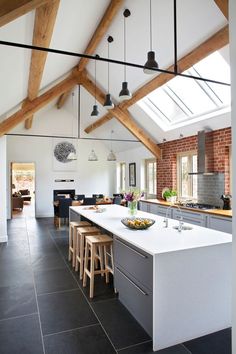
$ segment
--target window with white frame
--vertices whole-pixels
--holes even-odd
[[[189,175],[189,173],[193,172],[197,172],[197,155],[196,151],[191,151],[193,152],[189,152],[178,154],[177,159],[177,170],[178,190],[178,194],[179,198],[185,198],[183,199],[193,198],[197,198],[197,175]]]
[[[157,167],[156,160],[154,159],[148,159],[146,160],[145,161],[145,172],[146,186],[145,186],[147,197],[156,197],[157,191]]]

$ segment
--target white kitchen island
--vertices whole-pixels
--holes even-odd
[[[179,232],[172,227],[178,225],[178,221],[169,219],[168,228],[164,227],[163,218],[153,214],[138,211],[137,217],[152,218],[157,222],[147,230],[130,230],[121,223],[121,219],[128,216],[128,209],[117,205],[107,205],[103,213],[98,213],[93,210],[89,210],[82,206],[70,208],[70,221],[79,220],[81,215],[87,218],[99,226],[113,234],[115,267],[114,281],[119,294],[120,300],[153,338],[153,351],[158,350],[207,334],[229,327],[231,323],[231,248],[232,236],[228,234],[198,226],[186,224],[193,227],[193,229]]]

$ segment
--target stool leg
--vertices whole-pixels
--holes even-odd
[[[77,231],[76,227],[73,227],[72,235],[73,249],[72,262],[72,266],[75,267],[76,250],[76,231]]]
[[[88,243],[86,243],[85,252],[84,268],[83,283],[83,287],[86,287],[87,281],[87,276],[86,269],[88,269],[88,259],[89,251],[89,247]],[[81,263],[80,266],[81,268]]]
[[[90,275],[91,273],[90,280],[90,298],[93,298],[94,292],[94,273],[95,257],[95,245],[92,245],[91,248],[91,252],[90,269]]]
[[[71,261],[71,253],[70,249],[71,245],[71,225],[69,228],[69,247],[68,260]]]
[[[78,271],[79,263],[78,258],[76,257],[80,257],[79,252],[80,254],[80,236],[77,230],[76,235],[76,244],[75,259],[75,271]]]
[[[112,274],[114,274],[114,263],[113,250],[113,246],[111,243],[110,248],[111,256],[111,260]]]
[[[83,278],[84,266],[85,260],[84,262],[84,257],[85,249],[84,251],[85,246],[84,245],[85,241],[85,237],[82,233],[80,236],[80,251],[79,249],[80,255],[80,277],[81,281]]]
[[[99,254],[100,266],[101,271],[105,270],[104,265],[103,252],[102,247],[100,244],[98,247]],[[101,272],[101,276],[103,277],[104,276],[104,272]]]
[[[104,245],[104,254],[105,262],[106,276],[105,274],[106,283],[109,283],[109,278],[108,263],[108,258],[107,251],[107,247],[108,246]]]

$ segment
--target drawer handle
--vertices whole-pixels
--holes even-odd
[[[115,267],[117,271],[121,273],[132,285],[140,291],[143,295],[147,296],[148,294],[145,292],[137,285],[123,272],[117,267]]]
[[[129,246],[125,243],[116,238],[116,241],[121,244],[123,245],[137,254],[143,258],[146,258],[144,259],[149,258],[147,256],[137,251],[131,247]]]

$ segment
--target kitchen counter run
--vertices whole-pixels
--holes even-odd
[[[193,212],[198,212],[215,215],[226,217],[231,217],[232,219],[232,210],[214,209],[198,209],[181,206],[179,206],[181,209],[186,210]],[[178,208],[178,204],[174,205],[169,202],[164,201],[166,200],[150,199],[141,200],[141,201],[149,203],[156,204],[164,206],[170,206],[170,205],[174,208]]]
[[[192,230],[184,230],[180,232],[172,227],[179,224],[178,220],[168,219],[168,228],[164,227],[163,217],[141,211],[138,211],[137,216],[138,217],[150,218],[155,220],[155,224],[146,230],[132,230],[124,226],[121,222],[122,218],[128,217],[128,208],[115,205],[107,205],[103,213],[99,213],[94,210],[87,210],[84,206],[71,207],[70,209],[89,219],[98,225],[115,234],[124,240],[152,255],[160,254],[168,252],[172,252],[200,247],[204,247],[226,243],[230,243],[233,237],[229,234],[198,226],[185,223],[184,225],[188,225],[192,227]]]

